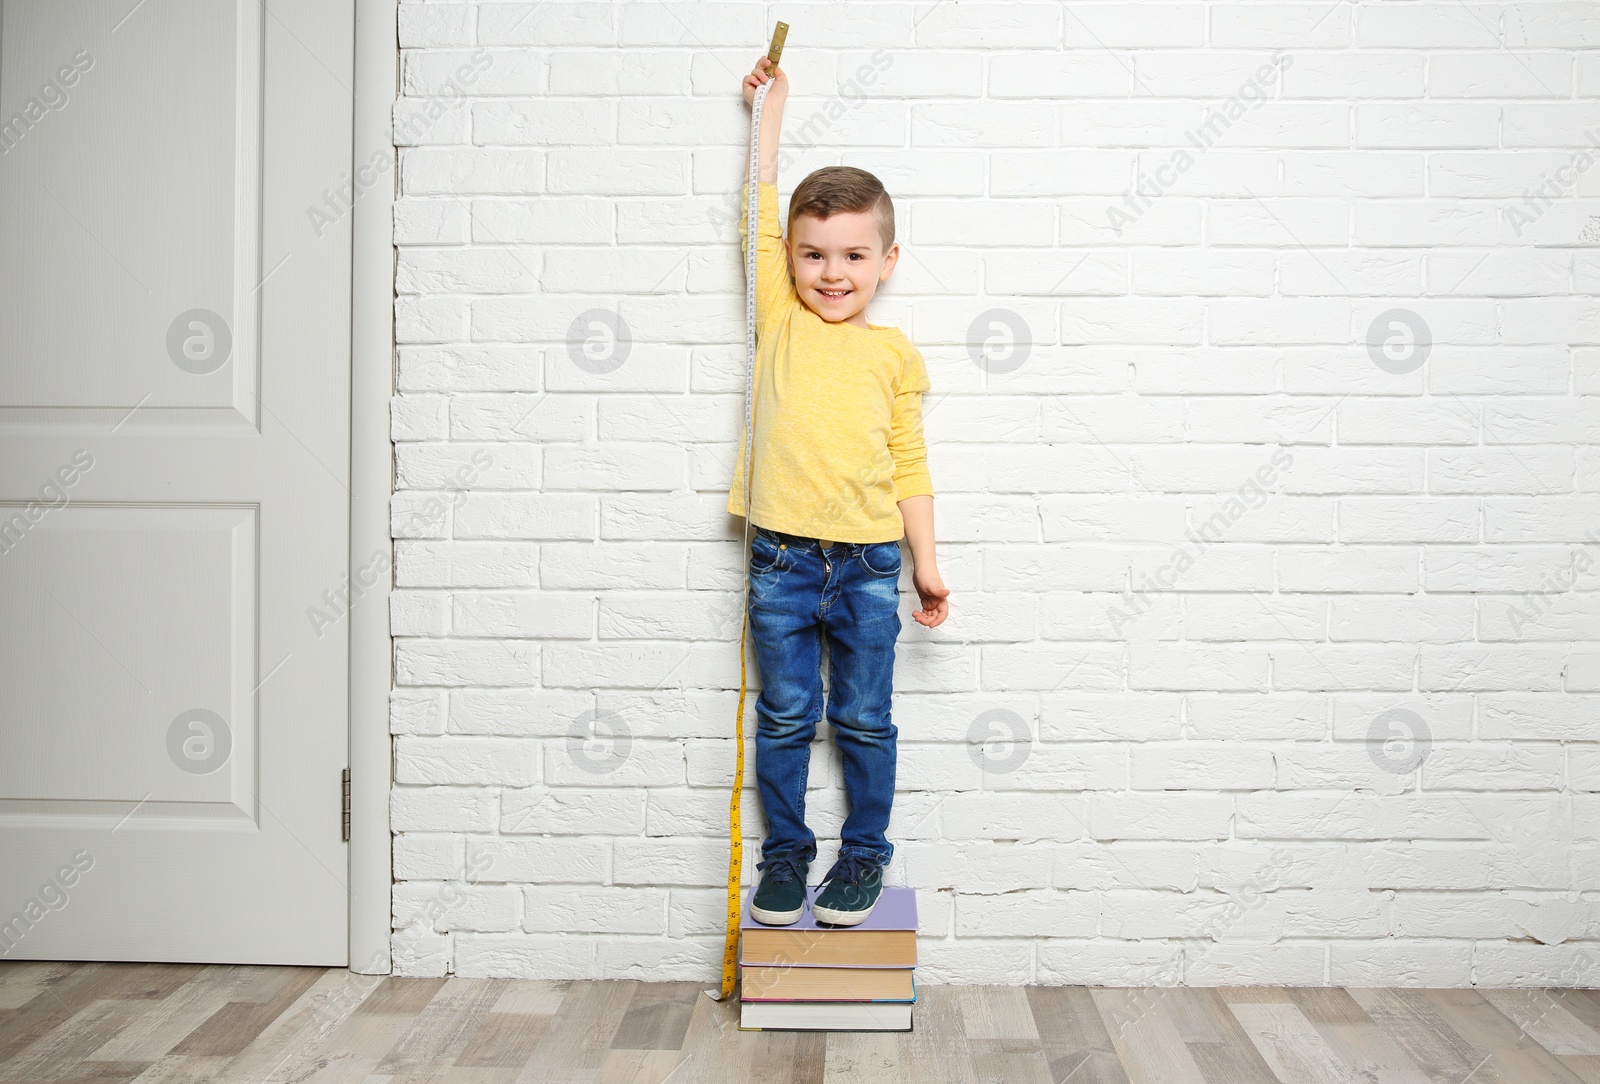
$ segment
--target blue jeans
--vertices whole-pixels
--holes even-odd
[[[825,713],[842,756],[849,812],[841,830],[840,858],[853,853],[887,864],[894,850],[886,838],[895,785],[897,730],[890,718],[895,645],[900,628],[898,577],[902,566],[899,543],[835,543],[825,550],[817,540],[757,527],[751,546],[749,618],[762,689],[756,703],[756,781],[769,830],[762,847],[763,859],[787,852],[809,860],[816,856],[815,836],[805,823],[805,798],[811,743],[823,711],[821,658],[824,636],[828,640],[830,684]]]

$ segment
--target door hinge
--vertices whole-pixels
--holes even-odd
[[[342,771],[341,788],[342,841],[349,841],[351,837],[351,814],[352,810],[351,795],[351,771],[347,768]]]

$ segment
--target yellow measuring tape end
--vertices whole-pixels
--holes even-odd
[[[748,619],[747,614],[741,628],[740,649],[741,666],[740,689],[735,730],[736,750],[734,778],[729,805],[730,829],[730,849],[727,879],[727,921],[719,1001],[727,998],[733,993],[737,971],[737,951],[742,910],[740,896],[742,860],[742,786],[744,771],[743,719],[747,688],[747,668],[745,650]]]

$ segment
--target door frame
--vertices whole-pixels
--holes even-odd
[[[389,616],[393,555],[389,515],[392,486],[391,400],[395,373],[393,205],[398,173],[392,118],[399,86],[398,0],[356,0],[351,179],[370,177],[375,156],[386,155],[390,167],[355,199],[352,214],[351,350],[350,579],[364,591],[349,611],[349,747],[351,824],[349,854],[349,968],[360,975],[391,973],[391,895],[393,874],[389,811],[392,771],[389,706],[393,671]],[[372,585],[374,556],[385,557]]]

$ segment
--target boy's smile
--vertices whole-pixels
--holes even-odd
[[[801,300],[828,323],[847,322],[862,328],[870,327],[863,313],[879,284],[890,277],[898,257],[899,245],[893,245],[887,254],[883,254],[877,218],[870,212],[838,212],[825,219],[804,213],[793,220],[788,244],[791,273]]]

